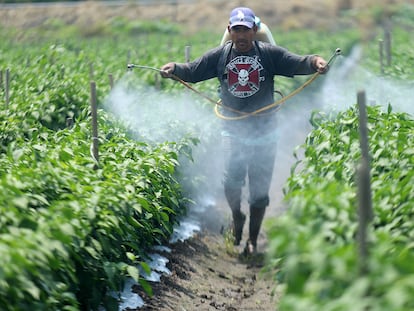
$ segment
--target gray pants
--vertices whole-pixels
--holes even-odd
[[[224,188],[227,200],[232,210],[240,210],[242,188],[245,184],[247,176],[249,194],[249,203],[251,208],[265,208],[269,203],[269,191],[272,178],[276,152],[276,143],[260,145],[247,145],[235,139],[229,139],[229,151],[225,168],[224,181]]]

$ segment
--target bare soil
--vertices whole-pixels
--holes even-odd
[[[171,275],[163,275],[160,282],[152,283],[154,293],[152,297],[147,296],[143,290],[137,287],[133,290],[145,300],[145,306],[135,311],[159,310],[164,311],[211,311],[215,310],[230,311],[265,311],[276,310],[280,292],[274,280],[272,273],[265,272],[267,240],[265,230],[260,231],[258,242],[258,253],[250,257],[242,256],[248,233],[248,220],[245,225],[242,243],[238,246],[234,246],[229,238],[229,230],[231,222],[230,210],[222,197],[202,211],[189,211],[188,218],[197,220],[201,230],[189,239],[168,245],[172,252],[160,253],[169,260],[167,268],[171,271]],[[268,209],[268,217],[275,214],[276,210],[274,206]],[[242,210],[248,215],[247,207],[245,203]]]
[[[174,243],[171,254],[165,254],[169,259],[168,267],[172,271],[171,275],[162,277],[161,282],[153,284],[154,296],[148,297],[141,291],[137,290],[144,299],[145,307],[136,310],[188,311],[193,310],[204,311],[217,310],[234,311],[275,310],[278,298],[275,289],[275,283],[262,271],[264,254],[259,254],[254,258],[247,260],[240,259],[236,254],[231,254],[226,251],[223,236],[208,231],[199,234],[183,242]]]

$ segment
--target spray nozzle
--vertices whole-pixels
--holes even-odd
[[[132,71],[132,69],[136,66],[133,64],[127,64],[127,69],[128,71]]]
[[[336,48],[335,52],[333,54],[329,60],[328,63],[329,66],[333,60],[342,53],[340,48]]]
[[[161,72],[163,71],[159,69],[154,67],[142,65],[133,64],[129,64],[128,63],[127,68],[130,72],[133,68],[147,69],[159,72]]]

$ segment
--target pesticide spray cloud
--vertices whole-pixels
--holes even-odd
[[[216,203],[222,200],[223,194],[222,185],[223,153],[220,130],[212,106],[192,92],[177,85],[174,91],[162,91],[146,84],[140,79],[139,72],[128,72],[115,86],[106,99],[104,105],[106,110],[112,113],[129,129],[133,128],[134,139],[149,143],[178,142],[189,135],[200,140],[198,145],[193,147],[192,154],[194,161],[182,158],[179,169],[184,180],[180,181],[186,192],[195,203],[189,210],[189,217],[198,219],[193,221],[203,220],[203,224],[218,230],[219,223],[222,218],[218,214],[213,218],[207,216],[213,216],[212,209],[217,208],[224,209],[223,205]],[[177,83],[172,80],[166,80],[167,83]],[[222,210],[216,212],[222,215]],[[183,220],[184,225],[188,220]]]
[[[312,129],[309,121],[313,110],[333,114],[343,111],[356,104],[358,91],[365,90],[367,98],[367,105],[378,105],[386,109],[390,103],[394,111],[414,114],[414,98],[413,94],[414,82],[405,82],[397,81],[371,73],[358,64],[362,56],[361,46],[355,46],[349,55],[339,56],[326,75],[319,77],[317,83],[321,83],[320,88],[313,90],[308,88],[284,104],[278,113],[278,146],[271,197],[270,214],[277,215],[285,209],[282,190],[286,180],[291,175],[291,167],[295,164],[296,160],[293,155],[296,148],[305,142],[306,137]]]
[[[356,95],[358,91],[363,90],[367,93],[367,104],[387,107],[390,103],[394,111],[403,112],[414,114],[414,99],[413,94],[414,81],[409,82],[397,81],[387,77],[372,73],[358,65],[362,55],[362,48],[359,46],[355,46],[349,56],[339,59],[338,63],[334,66],[329,74],[330,76],[325,82],[322,89],[321,96],[323,104],[323,110],[336,110],[341,111],[356,103]]]
[[[135,138],[148,143],[161,143],[167,141],[178,141],[183,138],[180,129],[186,126],[187,132],[191,130],[202,133],[209,130],[209,124],[208,115],[194,105],[193,100],[188,94],[170,93],[166,94],[156,89],[152,86],[146,85],[129,71],[117,84],[109,95],[105,102],[105,108],[117,117],[129,128],[135,132]]]
[[[192,131],[202,141],[193,150],[194,162],[180,168],[189,179],[202,178],[197,192],[190,194],[197,203],[191,212],[206,225],[215,230],[229,223],[229,211],[223,195],[222,180],[226,147],[221,141],[220,127],[211,107],[203,105],[205,101],[190,91],[177,88],[177,92],[163,92],[142,83],[134,73],[128,73],[116,86],[107,98],[106,107],[126,124],[132,124],[139,135],[136,139],[153,142],[176,141],[181,139],[174,134]],[[395,111],[414,113],[413,84],[398,82],[374,74],[360,67],[361,48],[357,46],[349,54],[338,57],[327,74],[317,79],[321,86],[316,89],[307,88],[286,102],[278,112],[278,132],[276,160],[270,195],[271,202],[267,211],[268,216],[276,215],[284,210],[283,195],[283,187],[291,173],[291,167],[296,161],[293,155],[296,148],[305,142],[306,137],[312,129],[309,120],[313,110],[331,113],[343,111],[356,104],[357,91],[366,90],[368,104],[382,105],[385,109],[390,103]],[[171,129],[174,127],[182,127],[182,132]],[[248,195],[244,193],[244,202]],[[131,83],[135,86],[130,88]]]

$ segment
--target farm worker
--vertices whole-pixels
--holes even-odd
[[[194,83],[217,77],[220,83],[220,96],[222,103],[222,132],[229,144],[229,150],[226,161],[223,184],[225,196],[232,213],[233,225],[234,245],[240,245],[246,216],[241,210],[242,187],[248,180],[250,218],[249,223],[249,235],[243,253],[247,255],[257,253],[257,241],[266,209],[269,204],[269,191],[273,173],[276,151],[276,117],[277,107],[270,109],[265,112],[239,118],[241,114],[250,113],[274,103],[274,75],[291,77],[316,73],[326,73],[329,67],[327,61],[318,55],[297,55],[284,48],[264,42],[254,40],[257,29],[255,22],[255,15],[251,8],[239,7],[232,10],[230,14],[229,23],[227,27],[231,40],[225,44],[209,50],[196,60],[186,63],[169,62],[161,67],[161,77],[170,78],[178,77],[184,81]]]

